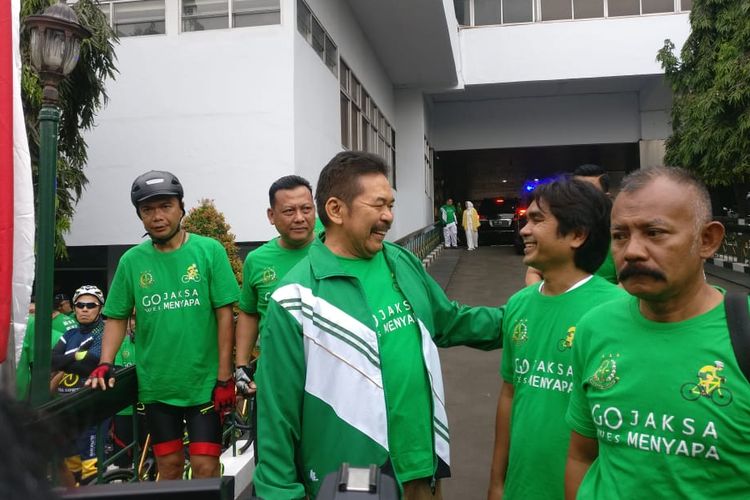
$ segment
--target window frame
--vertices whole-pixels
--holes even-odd
[[[179,0],[178,5],[179,27],[179,33],[192,33],[204,31],[211,31],[227,29],[235,29],[256,28],[264,26],[278,26],[282,24],[283,18],[282,0],[275,0],[279,8],[265,8],[261,14],[266,14],[278,12],[279,18],[279,23],[244,26],[235,26],[235,11],[234,6],[235,0],[220,0],[227,4],[226,18],[227,22],[225,27],[220,27],[201,30],[185,30],[184,0]],[[223,15],[205,16],[198,17],[197,15],[192,19],[213,19],[223,17]]]
[[[107,18],[110,28],[116,33],[118,37],[127,38],[133,37],[167,35],[167,23],[166,6],[167,0],[155,0],[156,2],[161,1],[164,10],[163,13],[164,18],[159,21],[147,21],[150,22],[162,22],[164,25],[164,31],[160,33],[128,34],[117,34],[117,28],[115,12],[115,5],[132,4],[141,3],[146,0],[109,0],[99,2],[99,7]],[[137,24],[139,23],[121,23],[119,24],[128,25]],[[108,13],[104,13],[104,7],[107,7]]]
[[[295,4],[295,10],[296,30],[311,47],[331,73],[338,78],[339,69],[338,64],[339,57],[338,48],[331,35],[325,28],[322,22],[317,18],[309,4],[303,0],[297,0]],[[317,24],[320,31],[320,50],[316,47],[317,38],[313,37],[313,33]],[[305,25],[305,30],[300,28]],[[304,9],[304,15],[302,15],[302,9]]]
[[[575,12],[575,0],[570,0],[570,6],[571,18],[565,18],[545,20],[543,16],[542,4],[543,0],[527,0],[531,7],[531,21],[518,21],[506,22],[505,17],[505,2],[508,0],[495,0],[499,3],[500,9],[500,24],[476,24],[476,8],[475,4],[476,0],[464,0],[469,7],[468,12],[468,16],[469,24],[459,26],[464,28],[471,27],[502,26],[547,22],[564,22],[581,20],[652,16],[657,15],[664,15],[686,13],[692,9],[692,4],[689,9],[683,8],[683,0],[673,0],[673,6],[672,10],[667,11],[643,13],[643,4],[644,0],[638,0],[638,13],[631,14],[613,15],[609,15],[609,2],[614,0],[600,0],[602,4],[602,16],[588,17],[576,17]]]
[[[340,57],[339,64],[339,77],[341,136],[341,144],[344,149],[351,150],[361,150],[379,155],[389,167],[389,181],[393,189],[396,189],[396,131],[351,68],[344,59]]]

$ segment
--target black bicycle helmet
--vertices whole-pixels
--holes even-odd
[[[177,196],[181,202],[184,194],[183,188],[178,178],[171,173],[166,171],[158,171],[152,170],[137,177],[134,181],[131,188],[131,201],[137,209],[139,203],[156,196]]]

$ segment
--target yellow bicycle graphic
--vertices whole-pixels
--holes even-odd
[[[719,406],[727,406],[734,399],[731,391],[723,386],[727,379],[717,373],[723,370],[724,366],[723,362],[715,360],[714,365],[707,365],[701,368],[698,372],[698,383],[689,382],[682,385],[681,390],[682,397],[690,401],[696,400],[702,396],[711,399],[712,402]]]
[[[188,283],[189,281],[198,282],[202,281],[196,264],[192,264],[192,265],[188,267],[186,274],[181,277],[181,281],[184,283]]]

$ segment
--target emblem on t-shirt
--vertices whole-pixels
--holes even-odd
[[[394,291],[399,292],[397,293],[402,293],[401,289],[397,281],[396,282],[395,274],[393,273],[391,273],[392,284]]]
[[[139,280],[139,284],[141,288],[148,288],[154,284],[154,278],[150,271],[143,271],[140,275]]]
[[[517,346],[524,344],[528,340],[527,323],[527,319],[517,320],[513,329],[511,341]]]
[[[725,387],[726,377],[720,374],[724,368],[724,362],[716,360],[712,365],[706,365],[700,368],[697,373],[698,382],[690,382],[683,384],[680,391],[683,398],[689,401],[694,401],[702,397],[709,399],[718,406],[727,406],[732,402],[733,396],[730,390]]]
[[[574,338],[575,334],[576,328],[575,326],[570,326],[572,327],[568,328],[566,336],[558,341],[557,347],[559,351],[564,351],[572,348]]]
[[[619,354],[609,354],[603,356],[599,366],[592,376],[588,378],[588,383],[594,387],[601,390],[608,389],[615,385],[619,381],[619,377],[617,375],[617,364],[616,360],[619,356]]]
[[[262,279],[264,284],[267,284],[272,282],[276,280],[277,278],[276,272],[274,268],[271,266],[269,267],[268,267],[263,270]]]
[[[197,264],[193,263],[186,269],[186,274],[181,277],[182,283],[187,283],[191,281],[194,282],[200,282],[201,278],[200,273],[198,269]]]

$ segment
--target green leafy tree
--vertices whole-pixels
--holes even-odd
[[[191,208],[185,218],[183,219],[182,226],[186,231],[215,239],[221,243],[225,249],[229,258],[235,276],[240,284],[242,283],[242,271],[243,263],[239,256],[235,236],[231,231],[230,225],[226,222],[225,217],[216,207],[212,199],[202,199],[197,207]]]
[[[88,181],[84,171],[87,161],[87,145],[81,132],[94,127],[96,113],[107,103],[106,82],[114,79],[116,73],[114,44],[118,41],[96,0],[78,0],[72,7],[76,12],[79,22],[91,32],[92,36],[81,43],[79,60],[74,70],[59,86],[61,116],[58,143],[56,203],[56,255],[66,256],[64,235],[69,229],[76,205]],[[38,185],[39,151],[39,134],[38,115],[42,105],[42,85],[30,62],[29,30],[22,30],[20,44],[23,63],[21,85],[26,127],[29,144],[35,193]],[[58,0],[21,0],[21,26],[27,16],[39,14]]]
[[[738,196],[738,202],[743,202],[750,177],[750,0],[694,0],[690,16],[691,32],[678,58],[674,53],[675,45],[667,39],[657,57],[665,71],[667,80],[673,92],[672,121],[673,134],[666,142],[666,164],[686,167],[710,186],[734,186]]]

